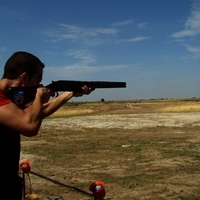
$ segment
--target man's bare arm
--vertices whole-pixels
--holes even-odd
[[[87,95],[91,93],[93,89],[86,87],[88,86],[83,86],[82,88],[82,92],[64,92],[57,97],[49,101],[43,105],[43,118],[47,117],[52,114],[56,111],[68,101],[73,97],[80,97],[84,95]]]
[[[10,129],[22,134],[26,136],[32,136],[37,135],[39,128],[40,128],[43,117],[43,105],[49,98],[51,93],[49,89],[43,88],[39,88],[36,94],[36,97],[31,106],[25,109],[21,109],[13,103],[12,102],[0,107],[0,124],[4,125]]]

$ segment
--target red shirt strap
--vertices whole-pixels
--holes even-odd
[[[6,105],[7,104],[11,102],[13,102],[9,99],[8,98],[1,89],[0,92],[0,106]]]

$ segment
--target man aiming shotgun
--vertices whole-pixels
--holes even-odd
[[[28,137],[36,136],[38,133],[43,119],[47,117],[59,109],[63,105],[73,97],[79,97],[90,94],[95,88],[94,88],[88,84],[84,83],[79,84],[79,90],[63,90],[63,93],[50,100],[50,97],[55,95],[56,89],[52,88],[53,82],[51,86],[41,87],[40,82],[42,81],[44,65],[39,58],[28,52],[19,51],[13,54],[7,61],[4,67],[4,71],[2,79],[0,81],[0,142],[1,164],[0,191],[1,199],[16,200],[22,200],[22,182],[21,177],[18,176],[20,151],[20,136],[21,134]],[[27,99],[28,92],[31,95],[30,99]],[[31,105],[27,107],[26,104],[32,101]]]

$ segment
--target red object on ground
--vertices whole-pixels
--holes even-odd
[[[29,173],[31,169],[30,166],[30,161],[28,160],[24,160],[26,161],[22,161],[19,163],[19,167],[23,172],[24,173]]]
[[[95,198],[100,200],[104,198],[106,194],[105,190],[104,186],[105,188],[105,183],[102,181],[97,181],[93,183],[92,183],[89,188],[89,189],[93,194]]]

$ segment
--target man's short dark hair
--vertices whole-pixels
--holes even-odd
[[[13,79],[15,79],[23,73],[26,72],[30,78],[35,74],[37,73],[37,66],[41,66],[43,68],[45,67],[44,63],[41,62],[39,58],[30,53],[22,51],[17,51],[19,52],[15,52],[7,61],[4,67],[4,73],[2,78]]]

